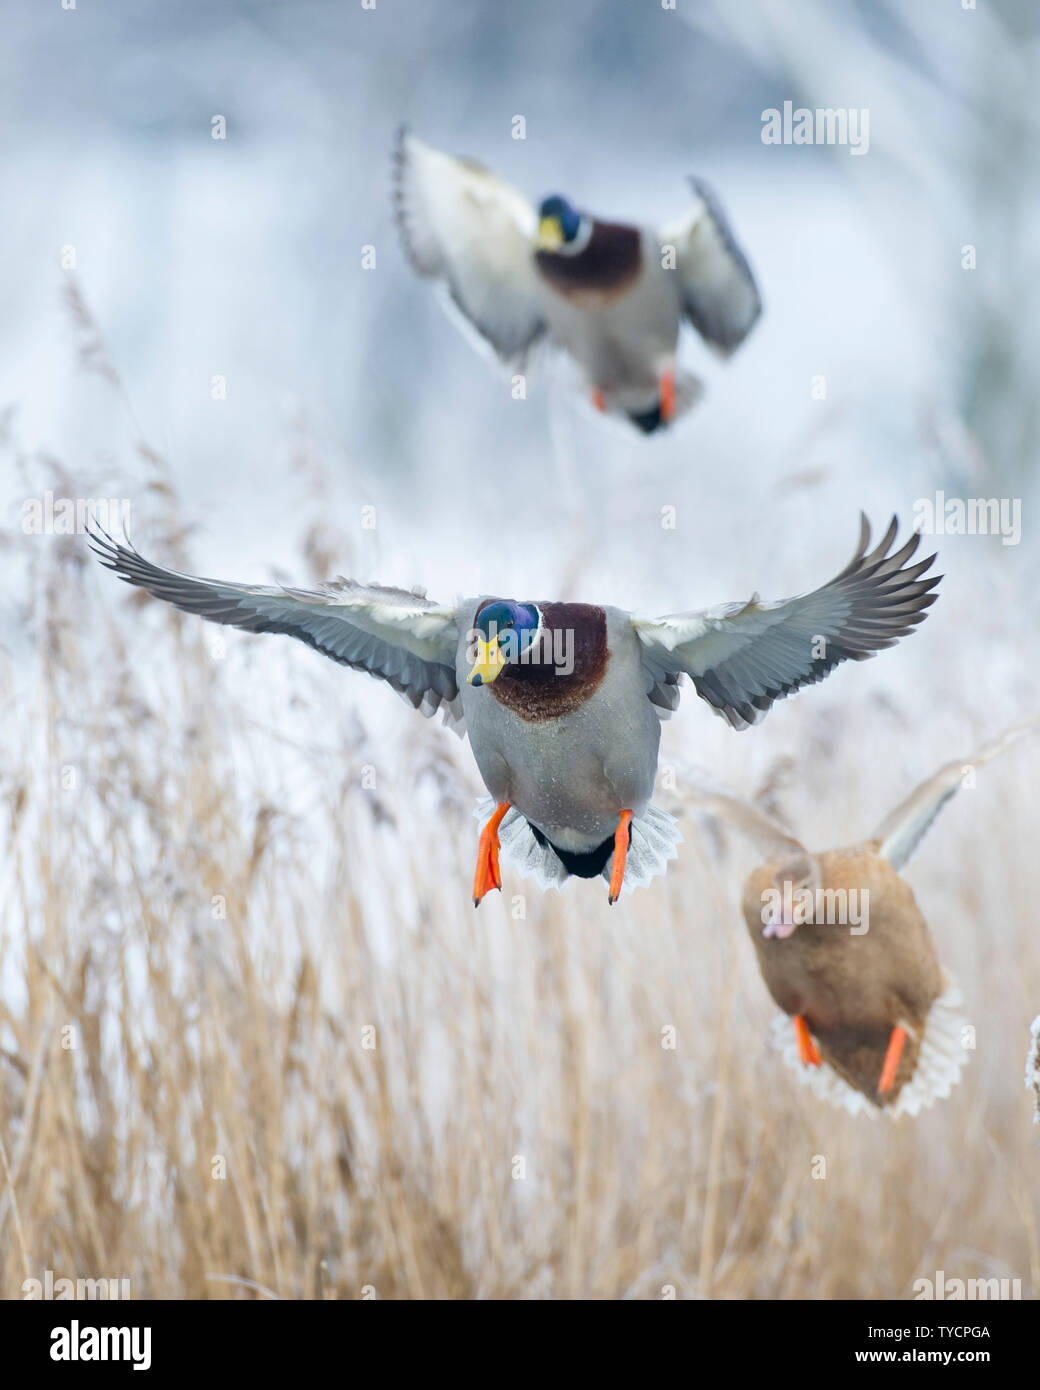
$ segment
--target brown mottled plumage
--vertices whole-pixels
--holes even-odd
[[[931,932],[901,871],[943,806],[963,787],[973,786],[977,767],[998,756],[1039,722],[1038,715],[992,739],[969,758],[953,760],[921,784],[882,821],[870,839],[848,848],[811,854],[796,838],[748,802],[704,786],[694,796],[704,809],[738,827],[765,858],[743,885],[742,910],[764,981],[773,999],[790,1019],[776,1035],[786,1059],[821,1098],[849,1109],[914,1114],[951,1090],[966,1060],[959,994],[942,969]]]
[[[763,894],[793,878],[796,887],[805,856],[796,857],[793,872],[789,856],[779,856],[758,867],[749,877],[743,891],[743,911],[764,981],[773,999],[786,1014],[804,1017],[823,1057],[846,1082],[881,1107],[892,1104],[915,1071],[921,1039],[930,1008],[947,986],[932,936],[908,885],[878,853],[878,840],[861,846],[812,856],[818,868],[818,886],[825,892],[844,893],[846,902],[867,903],[867,932],[855,935],[848,924],[802,923],[786,938],[764,935]],[[881,1096],[877,1089],[891,1033],[897,1026],[908,1032],[893,1087]]]

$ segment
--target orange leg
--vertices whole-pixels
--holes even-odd
[[[614,905],[621,893],[626,859],[631,836],[630,825],[633,814],[631,810],[622,810],[614,839],[614,850],[609,892],[609,904]]]
[[[670,371],[661,375],[659,391],[659,408],[662,421],[666,423],[671,421],[674,417],[676,412],[676,400],[675,377],[674,372]]]
[[[878,1094],[884,1094],[891,1090],[895,1082],[904,1046],[908,1035],[906,1030],[899,1026],[895,1026],[891,1033],[878,1085]]]
[[[596,410],[604,414],[606,410],[606,404],[604,394],[599,388],[594,388],[591,394],[592,402]]]
[[[803,1065],[821,1066],[821,1058],[817,1048],[811,1037],[807,1023],[803,1016],[797,1014],[794,1018],[794,1024],[800,1059]]]
[[[504,802],[498,804],[493,814],[481,832],[478,847],[477,863],[474,877],[473,896],[474,906],[478,906],[483,897],[493,889],[501,889],[501,878],[499,866],[499,846],[498,828],[502,820],[510,808],[510,803]]]

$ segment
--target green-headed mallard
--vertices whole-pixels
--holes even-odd
[[[342,664],[379,676],[427,715],[443,707],[447,720],[468,737],[494,808],[484,811],[473,899],[501,886],[499,845],[522,869],[546,883],[601,874],[608,880],[610,901],[665,869],[678,837],[671,817],[651,806],[662,716],[678,706],[680,676],[689,675],[698,694],[737,730],[756,722],[776,700],[821,679],[845,659],[862,660],[893,644],[926,616],[939,577],[921,578],[936,557],[909,564],[920,540],[917,533],[895,552],[896,518],[874,550],[868,552],[870,529],[863,517],[859,545],[849,565],[831,582],[806,596],[771,605],[754,599],[714,610],[646,619],[615,608],[578,603],[524,602],[487,595],[440,607],[418,592],[368,586],[341,579],[315,590],[247,585],[186,576],[151,564],[129,546],[95,533],[93,542],[103,562],[125,580],[187,611],[254,632],[286,632]]]
[[[737,826],[766,858],[745,880],[742,910],[768,991],[787,1017],[777,1018],[774,1039],[785,1060],[822,1099],[856,1113],[916,1114],[950,1092],[966,1060],[960,992],[943,971],[931,932],[901,872],[939,812],[980,765],[996,757],[1038,722],[1035,718],[992,740],[969,758],[952,761],[927,780],[886,817],[868,840],[844,849],[813,853],[758,809],[728,794],[705,789],[698,797],[707,811]]]
[[[475,161],[448,156],[402,130],[397,147],[395,201],[403,240],[412,265],[422,275],[443,283],[457,308],[504,362],[521,371],[529,349],[547,336],[568,351],[583,369],[596,408],[625,416],[647,434],[670,422],[702,394],[698,379],[677,369],[676,354],[681,324],[688,321],[711,347],[727,357],[741,344],[759,316],[761,304],[753,276],[716,199],[702,180],[690,179],[694,202],[681,217],[657,230],[607,221],[579,210],[559,194],[544,199],[537,210],[526,198]]]

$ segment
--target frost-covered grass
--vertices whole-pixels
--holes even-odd
[[[907,644],[778,708],[761,729],[734,736],[691,696],[664,730],[662,805],[680,815],[685,841],[668,877],[610,909],[599,881],[540,897],[505,867],[505,894],[470,906],[477,782],[466,746],[371,683],[285,641],[224,633],[125,590],[91,560],[82,537],[17,537],[7,559],[27,624],[3,667],[3,897],[0,909],[0,1128],[7,1168],[0,1191],[0,1289],[15,1297],[27,1276],[129,1277],[137,1296],[358,1296],[369,1285],[383,1297],[659,1297],[671,1285],[680,1297],[898,1297],[937,1267],[966,1276],[1006,1274],[1040,1290],[1036,1140],[1021,1082],[1021,1042],[1040,995],[1034,884],[1037,746],[990,768],[944,814],[908,873],[977,1029],[977,1053],[953,1097],[915,1122],[868,1122],[818,1108],[768,1047],[769,1004],[738,914],[739,885],[753,861],[739,842],[725,843],[683,801],[694,763],[811,827],[820,846],[861,836],[919,776],[1027,709],[1013,672],[999,692],[982,654],[1007,642],[992,626],[1014,623],[963,582]],[[136,460],[156,558],[191,564],[177,501],[156,458]],[[50,465],[22,460],[41,486]]]

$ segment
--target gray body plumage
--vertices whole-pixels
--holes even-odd
[[[456,668],[466,727],[480,774],[494,800],[512,804],[557,847],[574,851],[592,850],[614,834],[622,808],[641,816],[652,798],[660,735],[660,720],[647,695],[640,645],[628,614],[615,608],[604,608],[609,659],[600,685],[578,709],[556,718],[530,721],[497,700],[493,689],[470,686],[465,681],[471,665],[466,634],[483,599],[465,601],[458,609],[459,633]]]
[[[676,343],[680,328],[682,305],[680,276],[662,267],[660,235],[644,228],[640,233],[642,272],[618,298],[592,294],[571,300],[539,278],[537,302],[552,337],[581,364],[588,379],[596,384],[620,411],[642,411],[656,402],[661,374],[674,366]]]

